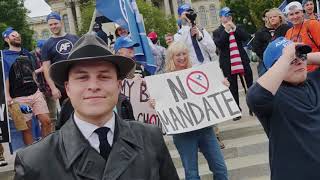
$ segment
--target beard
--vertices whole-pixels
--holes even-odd
[[[12,40],[10,40],[10,45],[14,46],[15,47],[21,47],[21,39],[17,40],[17,38],[16,38]]]

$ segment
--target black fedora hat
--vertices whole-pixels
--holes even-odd
[[[63,87],[64,86],[64,82],[68,80],[68,74],[71,66],[77,63],[84,61],[104,61],[109,62],[115,65],[118,71],[118,76],[121,80],[125,78],[128,74],[135,66],[135,62],[131,59],[123,56],[115,55],[108,49],[104,41],[98,37],[97,37],[95,33],[88,33],[84,35],[76,42],[67,59],[54,63],[50,67],[49,72],[52,79],[56,84]]]

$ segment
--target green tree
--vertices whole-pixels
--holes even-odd
[[[81,3],[81,7],[80,5],[81,11],[81,16],[82,20],[81,29],[77,31],[77,35],[80,36],[81,36],[89,31],[90,26],[94,11],[95,7],[95,5],[94,0],[83,0],[79,3]]]
[[[24,7],[24,0],[0,0],[0,31],[2,32],[9,26],[10,26],[16,29],[22,36],[23,43],[23,47],[28,48],[26,49],[30,50],[33,48],[33,42],[32,38],[33,32],[30,28],[27,22],[27,14],[28,10]],[[5,44],[3,40],[1,40],[0,43],[0,49],[4,49],[5,48]]]
[[[151,4],[147,3],[143,0],[137,0],[137,4],[139,9],[139,11],[143,16],[145,28],[147,33],[154,31],[158,34],[158,38],[163,46],[164,45],[165,45],[164,35],[169,32],[174,33],[177,31],[176,19],[172,16],[166,16],[164,12]]]

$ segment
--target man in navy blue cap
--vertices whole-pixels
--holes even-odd
[[[41,56],[43,71],[44,76],[48,86],[49,86],[49,93],[46,94],[46,99],[49,109],[51,118],[55,124],[57,118],[56,115],[57,110],[56,103],[58,99],[61,104],[67,96],[64,89],[56,86],[49,75],[49,66],[54,63],[63,60],[67,58],[74,44],[78,39],[78,36],[67,33],[62,30],[63,26],[61,16],[56,12],[52,12],[47,16],[46,20],[52,35],[43,45],[41,49]]]
[[[320,149],[320,82],[320,70],[307,74],[307,61],[313,60],[313,63],[320,64],[319,59],[319,54],[311,53],[311,47],[307,46],[302,46],[284,38],[280,37],[275,40],[268,45],[264,53],[263,61],[268,71],[259,78],[255,84],[249,90],[247,96],[247,102],[250,109],[255,113],[262,125],[269,139],[269,154],[271,174],[271,180],[282,180],[286,179],[295,180],[320,180],[320,157],[319,153]],[[317,58],[314,58],[316,54]]]
[[[139,43],[134,42],[130,37],[126,36],[122,36],[118,38],[117,38],[116,42],[115,40],[114,49],[116,54],[119,55],[124,56],[129,58],[134,59],[135,54],[134,53],[134,47],[138,47],[139,45]],[[140,78],[145,78],[143,77],[151,75],[144,67],[143,65],[137,62],[136,63],[136,67],[135,71],[130,73],[128,78],[132,78],[136,76],[140,76]]]
[[[239,103],[238,82],[238,75],[240,78],[244,88],[251,86],[253,81],[252,71],[250,65],[250,60],[242,44],[246,42],[250,37],[241,26],[237,26],[233,23],[232,18],[232,12],[229,7],[225,7],[220,10],[219,14],[221,25],[213,33],[213,39],[215,43],[219,50],[219,59],[220,67],[224,75],[230,83],[230,87],[229,88],[232,94],[240,109]],[[242,117],[238,117],[233,120],[238,120]]]
[[[61,16],[56,12],[51,12],[46,18],[48,26],[52,34],[52,37],[48,39],[44,45],[43,45],[41,54],[43,63],[43,70],[45,78],[51,90],[52,96],[52,104],[58,99],[60,99],[60,105],[67,96],[63,88],[58,88],[51,79],[49,75],[49,66],[54,63],[63,60],[67,58],[74,44],[79,38],[75,35],[67,33],[62,30],[63,25],[61,21]],[[49,111],[54,111],[53,109]]]
[[[34,58],[30,52],[29,52],[21,46],[22,42],[21,35],[15,30],[11,27],[8,27],[2,34],[3,40],[9,45],[9,49],[3,50],[3,63],[5,75],[5,85],[6,97],[7,103],[9,107],[15,102],[20,104],[24,104],[29,106],[33,109],[33,113],[41,123],[41,131],[42,137],[44,137],[51,133],[51,123],[48,114],[49,113],[46,102],[44,99],[43,94],[39,91],[34,74],[34,68],[32,62]],[[32,131],[31,128],[32,126],[31,121],[32,117],[32,113],[27,113],[29,114],[24,114],[24,117],[28,126],[28,129],[22,130],[23,139],[25,144],[28,145],[33,143]]]

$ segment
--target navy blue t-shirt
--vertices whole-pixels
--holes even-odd
[[[79,39],[77,36],[69,34],[64,35],[66,36],[60,37],[53,37],[49,38],[43,46],[41,50],[41,56],[43,61],[48,61],[48,59],[51,63],[52,65],[55,61],[56,62],[63,60],[66,60],[70,52],[73,47],[74,43]]]
[[[305,82],[297,86],[291,85],[287,83],[282,83],[275,95],[270,92],[257,83],[256,83],[249,89],[247,97],[247,102],[250,109],[255,113],[262,125],[269,139],[269,157],[271,172],[271,180],[320,180],[320,70],[309,74]]]

